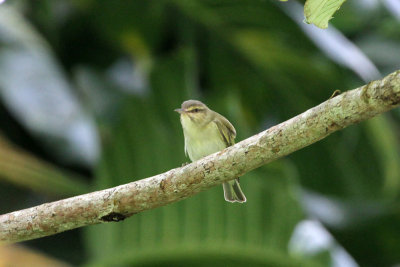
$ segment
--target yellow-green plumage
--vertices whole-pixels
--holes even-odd
[[[227,147],[234,144],[234,140],[236,136],[236,132],[232,124],[223,116],[209,109],[206,105],[199,101],[193,100],[189,100],[182,103],[181,109],[175,110],[181,114],[180,118],[183,129],[185,141],[185,152],[193,162],[206,156],[222,150]],[[238,179],[236,179],[223,184],[225,200],[231,202],[245,202],[246,198],[241,190]]]

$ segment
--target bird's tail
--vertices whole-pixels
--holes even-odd
[[[244,194],[241,189],[239,182],[239,181],[238,177],[237,179],[223,183],[224,195],[226,201],[231,202],[237,202],[242,203],[246,202],[246,198]]]

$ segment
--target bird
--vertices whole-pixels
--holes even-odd
[[[185,148],[185,153],[190,159],[193,162],[206,156],[222,150],[234,144],[234,140],[236,136],[236,131],[233,125],[223,116],[207,107],[205,104],[197,100],[187,100],[180,105],[182,107],[174,110],[180,114],[180,121],[183,129]],[[224,197],[227,202],[237,202],[242,203],[246,202],[246,198],[239,184],[239,178],[223,183]]]

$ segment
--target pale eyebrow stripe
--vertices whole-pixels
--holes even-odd
[[[193,106],[186,109],[188,112],[189,112],[195,109],[198,109],[199,111],[206,110],[204,109],[206,108],[197,106]]]

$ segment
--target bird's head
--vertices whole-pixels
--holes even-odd
[[[184,102],[183,102],[180,109],[175,109],[176,112],[180,113],[181,117],[182,123],[187,120],[189,119],[192,123],[198,126],[200,126],[204,125],[209,122],[210,118],[212,115],[212,111],[203,103],[199,101],[195,100],[188,100]]]

